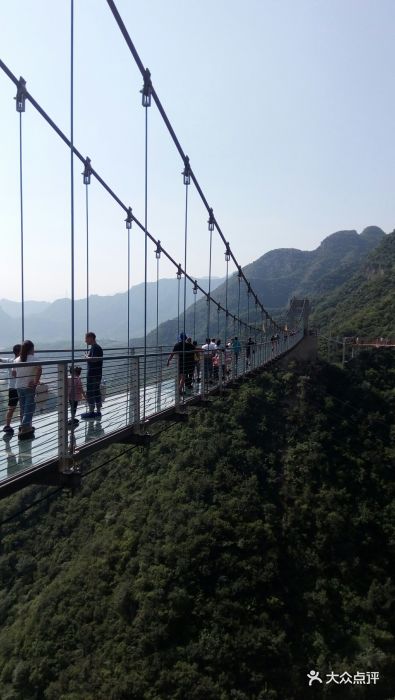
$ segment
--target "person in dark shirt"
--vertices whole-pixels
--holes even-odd
[[[168,367],[175,353],[179,358],[179,389],[182,393],[184,389],[185,381],[186,379],[189,385],[189,380],[193,373],[194,365],[195,348],[193,344],[186,339],[186,334],[181,333],[179,342],[175,344],[167,362]]]
[[[102,377],[103,353],[101,346],[97,344],[95,332],[87,332],[85,336],[85,343],[91,347],[86,354],[88,360],[87,365],[87,376],[86,393],[89,410],[87,413],[81,414],[81,418],[86,419],[101,419],[101,414],[102,400],[100,386]]]

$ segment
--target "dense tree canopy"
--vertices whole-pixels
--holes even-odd
[[[72,499],[65,494],[48,501],[2,529],[0,568],[0,697],[4,700],[267,700],[288,700],[338,696],[368,700],[389,700],[394,689],[394,623],[393,544],[395,539],[393,466],[394,462],[395,357],[389,350],[361,354],[345,371],[325,364],[302,364],[269,372],[212,402],[208,410],[191,413],[189,423],[168,428],[144,451],[136,450],[119,458],[83,480],[83,487]],[[332,684],[309,688],[306,675],[313,668],[322,674],[379,671],[378,684],[335,689]],[[38,494],[31,489],[0,504],[1,519]],[[113,458],[118,447],[107,451]]]

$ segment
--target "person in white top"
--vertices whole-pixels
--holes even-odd
[[[12,436],[14,431],[10,424],[16,407],[18,403],[18,394],[15,385],[16,381],[15,376],[15,369],[9,367],[8,374],[8,408],[6,416],[6,423],[3,429],[5,433]],[[21,344],[16,344],[13,348],[14,358],[0,358],[0,362],[9,364],[14,363],[15,360],[19,355],[21,348]]]
[[[34,361],[34,344],[29,340],[25,340],[22,345],[19,357],[15,359],[16,371],[16,386],[20,403],[20,407],[21,425],[19,431],[19,437],[25,437],[29,436],[33,433],[32,420],[35,408],[35,396],[36,388],[39,383],[42,372],[41,365],[23,367],[23,363]]]
[[[212,382],[213,372],[213,366],[212,362],[213,356],[217,346],[216,346],[215,342],[211,341],[210,338],[206,338],[206,343],[202,347],[204,363],[204,367],[205,377],[206,381]]]

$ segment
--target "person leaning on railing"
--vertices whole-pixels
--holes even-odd
[[[34,361],[34,345],[32,341],[26,339],[22,344],[19,356],[15,359],[16,371],[16,387],[18,394],[20,405],[20,412],[21,424],[19,430],[19,438],[30,437],[34,431],[32,424],[33,415],[35,410],[35,399],[36,387],[38,386],[42,373],[42,369],[41,365],[23,367],[23,363]]]

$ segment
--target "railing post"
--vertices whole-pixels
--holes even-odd
[[[157,411],[160,411],[161,407],[161,395],[162,391],[163,371],[163,346],[159,346],[159,353],[160,351],[159,360],[159,375],[157,378],[158,385],[157,386]]]
[[[136,427],[139,432],[140,428],[140,377],[139,356],[135,356],[131,358],[131,387],[130,396],[131,406],[130,410],[131,410],[132,419],[131,423]]]
[[[236,353],[233,349],[232,351],[232,381],[233,379],[233,382],[236,377],[236,365],[237,367],[236,358]]]
[[[57,376],[58,412],[58,448],[59,470],[62,472],[68,469],[69,463],[68,436],[68,428],[67,424],[68,416],[68,395],[67,372],[67,362],[58,363]],[[73,445],[71,445],[71,451],[73,451]]]
[[[132,390],[133,384],[133,360],[131,356],[129,349],[128,351],[128,358],[127,363],[128,361],[127,374],[127,403],[128,403],[127,407],[128,425],[133,425],[134,421],[133,400],[133,394]]]
[[[219,389],[220,393],[222,393],[223,383],[223,355],[223,351],[219,349],[219,360],[218,373]]]
[[[178,353],[176,353],[175,356],[175,361],[176,359],[175,366],[176,370],[175,375],[175,406],[178,410],[180,403],[179,379],[180,376],[179,371],[180,358]],[[185,388],[185,383],[184,386]]]
[[[205,352],[201,353],[200,368],[200,390],[201,398],[204,399],[205,395],[206,372],[204,357],[204,353]]]

